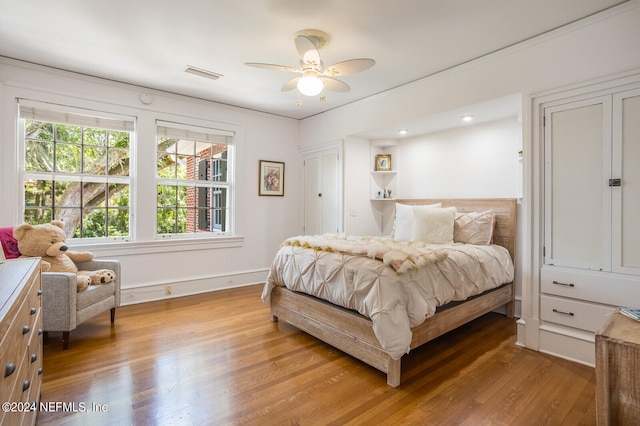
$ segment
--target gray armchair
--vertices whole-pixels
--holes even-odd
[[[78,294],[76,275],[71,273],[49,272],[42,272],[42,309],[43,317],[42,326],[44,331],[61,331],[63,350],[68,349],[70,332],[86,320],[110,309],[111,323],[115,322],[115,310],[120,304],[120,290],[121,270],[119,260],[94,260],[77,264],[78,270],[112,269],[115,273],[116,277],[114,281],[107,284],[91,285],[85,290]]]

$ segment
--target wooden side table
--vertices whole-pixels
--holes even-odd
[[[616,311],[609,316],[603,326],[596,334],[596,391],[597,425],[631,425],[640,423],[640,321],[636,321]]]

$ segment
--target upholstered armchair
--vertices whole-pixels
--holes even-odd
[[[115,310],[120,304],[120,290],[121,270],[119,261],[113,260],[95,260],[77,263],[78,270],[110,269],[114,271],[116,276],[114,281],[107,284],[91,285],[85,290],[78,293],[76,275],[71,273],[49,272],[42,272],[42,309],[43,317],[42,326],[44,331],[61,331],[63,351],[68,349],[70,333],[79,325],[88,319],[110,310],[111,324],[115,322]]]

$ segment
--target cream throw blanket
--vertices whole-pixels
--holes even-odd
[[[370,258],[380,260],[385,264],[391,266],[399,274],[446,259],[447,254],[433,248],[422,242],[396,240],[386,237],[360,236],[351,236],[344,234],[325,234],[312,236],[298,236],[289,238],[283,242],[281,246],[298,246],[323,251],[366,256]]]

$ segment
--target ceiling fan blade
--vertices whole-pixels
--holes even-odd
[[[315,44],[312,39],[304,36],[299,36],[295,38],[295,43],[301,63],[303,68],[307,67],[311,67],[317,70],[321,70],[322,64],[318,51]]]
[[[339,80],[329,77],[323,76],[319,79],[324,83],[324,88],[331,91],[338,92],[347,92],[351,89],[349,85]]]
[[[370,68],[375,64],[375,60],[366,58],[360,58],[358,59],[353,59],[340,62],[330,66],[326,68],[323,72],[323,74],[331,76],[341,76],[348,75],[360,72]]]
[[[258,63],[250,63],[248,62],[244,64],[248,66],[254,67],[272,70],[290,72],[302,72],[302,70],[288,66],[278,65],[274,64]]]
[[[301,77],[296,77],[284,83],[285,84],[281,87],[281,91],[286,92],[284,91],[289,91],[295,89],[297,86],[297,84]]]

